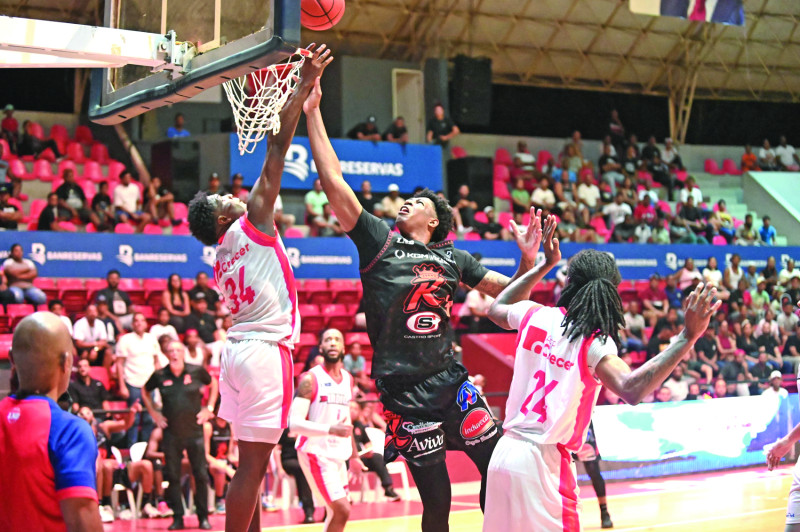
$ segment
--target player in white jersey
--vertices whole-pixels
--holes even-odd
[[[793,472],[793,477],[788,500],[785,525],[785,532],[800,532],[800,460],[795,465]],[[797,442],[800,441],[800,424],[797,424],[786,436],[778,440],[769,450],[767,454],[767,459],[768,469],[771,471],[778,465],[782,457],[792,450]],[[798,385],[800,385],[800,379],[798,379]]]
[[[358,457],[357,447],[353,438],[349,404],[353,396],[354,379],[351,374],[343,369],[344,341],[341,331],[334,329],[328,329],[322,333],[320,348],[324,363],[313,368],[302,376],[291,410],[290,431],[299,435],[296,445],[300,465],[308,482],[317,498],[323,500],[328,511],[324,531],[329,532],[343,531],[349,516],[350,506],[348,498],[348,474],[345,462],[350,459],[350,469],[358,476],[365,467]]]
[[[528,300],[532,289],[561,259],[558,240],[553,237],[556,227],[555,217],[549,216],[545,222],[544,235],[545,261],[509,285],[490,307],[489,317],[502,328],[519,330],[513,377],[506,407],[503,436],[496,446],[489,464],[486,505],[483,530],[487,532],[556,531],[580,531],[577,477],[570,453],[578,451],[584,442],[594,406],[602,383],[630,404],[636,404],[663,382],[707,327],[720,302],[712,303],[716,292],[701,285],[687,298],[684,329],[667,349],[634,371],[617,356],[619,331],[624,325],[623,310],[617,287],[621,279],[613,256],[591,249],[580,252],[569,261],[567,282],[556,307],[547,307]],[[541,225],[534,228],[542,239]]]
[[[318,78],[333,59],[324,44],[316,49],[311,44],[312,56],[305,59],[298,85],[280,113],[281,130],[268,136],[267,155],[260,175],[253,187],[246,204],[231,195],[209,195],[200,191],[189,205],[189,224],[193,235],[206,245],[218,244],[214,269],[214,277],[233,316],[233,321],[220,357],[220,416],[230,422],[238,442],[240,465],[229,486],[227,501],[226,531],[260,530],[260,509],[257,504],[257,497],[272,451],[288,421],[288,413],[293,391],[291,350],[300,328],[294,277],[284,248],[274,224],[274,204],[279,192],[285,157],[292,140],[303,104]]]

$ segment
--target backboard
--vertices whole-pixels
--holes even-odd
[[[179,62],[181,66],[154,72],[151,67],[130,65],[92,70],[89,116],[94,122],[107,125],[115,124],[158,107],[184,101],[209,88],[284,60],[296,51],[300,38],[300,0],[193,0],[189,2],[178,0],[105,0],[105,27],[171,36],[164,50],[173,62]]]

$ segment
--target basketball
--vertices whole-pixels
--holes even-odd
[[[329,29],[338,23],[343,15],[345,10],[345,0],[302,0],[301,5],[301,22],[304,27],[310,30],[321,31]]]

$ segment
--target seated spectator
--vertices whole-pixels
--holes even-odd
[[[744,359],[744,352],[740,351],[736,351],[725,356],[725,363],[720,372],[720,376],[725,380],[728,387],[728,394],[733,395],[744,396],[749,395],[749,386],[743,381],[750,381],[754,378],[749,374],[748,366]]]
[[[77,412],[81,407],[86,407],[92,410],[108,410],[109,394],[102,382],[90,376],[90,365],[88,360],[84,358],[77,362],[77,378],[70,383],[68,389],[69,394],[72,401],[72,411]]]
[[[651,338],[649,339],[647,349],[648,359],[663,351],[670,342],[673,337],[680,333],[681,329],[681,325],[678,319],[677,309],[671,308],[666,311],[666,316],[659,318],[655,325]]]
[[[624,220],[620,223],[616,224],[612,232],[610,241],[618,243],[631,242],[635,235],[636,228],[640,225],[634,218],[633,215],[626,214]],[[563,221],[562,224],[559,224],[559,228],[563,225]]]
[[[672,401],[672,392],[670,388],[665,386],[661,386],[656,393],[653,402],[658,403],[664,403]]]
[[[563,170],[573,173],[578,174],[583,167],[584,161],[577,143],[572,142],[566,145],[565,148],[561,166]]]
[[[0,231],[13,230],[18,230],[18,223],[22,221],[24,217],[23,214],[16,205],[8,202],[12,196],[12,185],[9,183],[0,183]],[[0,144],[0,153],[3,147]]]
[[[642,156],[638,143],[638,138],[636,134],[631,133],[628,138],[626,142],[626,148],[633,148],[635,153],[636,157],[641,158]]]
[[[112,364],[113,354],[109,348],[108,335],[108,329],[105,323],[100,320],[96,305],[90,304],[86,307],[85,316],[76,321],[74,325],[73,335],[79,358],[88,360],[91,366],[101,366],[109,370]]]
[[[248,201],[249,193],[247,189],[243,185],[243,176],[238,173],[232,176],[231,181],[230,190],[230,194],[237,198],[246,203]]]
[[[201,271],[196,274],[195,285],[188,291],[189,299],[193,299],[194,295],[199,292],[204,292],[207,303],[209,312],[220,317],[229,314],[228,310],[224,306],[219,293],[213,288],[209,284],[210,279],[207,273]]]
[[[774,369],[768,362],[767,352],[764,351],[756,353],[755,361],[749,369],[752,379],[760,381],[757,383],[752,383],[750,386],[751,395],[757,395],[767,388],[769,387],[769,381],[771,374],[776,370],[779,376],[781,372]]]
[[[67,230],[59,223],[68,221],[72,218],[70,212],[63,208],[59,207],[59,200],[58,195],[54,192],[47,194],[47,205],[40,213],[37,224],[37,230],[42,231],[54,231],[61,232]]]
[[[372,449],[372,444],[367,433],[367,427],[362,420],[364,413],[363,404],[356,401],[350,401],[350,412],[353,425],[353,436],[358,454],[367,470],[376,473],[379,478],[386,497],[390,502],[399,501],[400,497],[394,490],[391,476],[386,468],[386,463],[380,453],[375,453]]]
[[[770,295],[773,294],[775,286],[778,284],[778,271],[776,267],[776,260],[774,256],[768,257],[766,267],[761,271],[761,275],[766,280],[766,290]]]
[[[779,146],[774,151],[780,168],[785,171],[793,171],[795,172],[800,171],[800,160],[793,146],[787,144],[787,140],[785,136],[781,134],[779,141]]]
[[[204,342],[200,338],[196,329],[187,329],[185,335],[185,363],[203,367],[207,369],[211,353]]]
[[[102,302],[106,304],[111,313],[119,320],[119,325],[123,328],[130,330],[132,322],[132,303],[130,298],[127,293],[119,289],[120,275],[119,270],[113,269],[107,273],[107,287],[97,292],[95,296],[95,301],[99,306],[102,296]],[[97,311],[101,311],[100,306]]]
[[[652,161],[647,164],[648,170],[653,177],[653,180],[658,183],[667,188],[669,202],[674,200],[674,190],[676,186],[676,177],[671,173],[667,164],[662,161],[659,155],[655,155]]]
[[[276,197],[273,209],[273,218],[279,232],[282,236],[285,234],[286,230],[294,226],[296,219],[294,215],[290,213],[286,213],[284,210],[282,198],[280,194]]]
[[[760,317],[764,315],[770,301],[770,296],[766,289],[766,280],[760,275],[757,279],[757,283],[756,288],[751,289],[750,293],[751,297],[751,305],[750,312],[754,315]],[[756,329],[756,337],[760,334]]]
[[[642,167],[642,162],[638,155],[636,148],[633,146],[628,146],[626,150],[625,155],[621,162],[621,170],[626,177],[635,178],[637,171]]]
[[[561,220],[556,229],[557,235],[560,242],[580,242],[582,240],[576,220],[573,209],[570,209],[563,211]],[[613,241],[614,235],[613,234],[612,239]]]
[[[775,241],[777,234],[775,228],[771,224],[771,218],[768,216],[764,216],[762,220],[762,226],[758,232],[759,237],[761,245],[771,246],[775,246]]]
[[[220,184],[219,174],[217,172],[213,172],[209,178],[209,184],[206,190],[206,195],[212,195],[216,194],[220,195],[224,195],[222,188]]]
[[[515,185],[510,194],[512,205],[512,211],[514,215],[514,219],[517,224],[521,224],[524,215],[530,212],[532,203],[531,199],[531,195],[526,188],[524,179],[520,178],[515,180]]]
[[[701,391],[699,383],[690,383],[689,386],[689,392],[685,400],[696,400],[701,399]]]
[[[552,213],[556,206],[556,199],[554,193],[549,187],[549,179],[545,176],[540,179],[537,187],[533,191],[531,198],[531,204],[538,209],[543,210],[543,215],[546,214]]]
[[[505,240],[510,240],[511,236],[509,230],[503,227],[497,222],[494,207],[490,206],[484,207],[484,213],[487,217],[488,223],[474,222],[473,229],[485,240],[496,240],[500,239]]]
[[[678,309],[678,314],[682,319],[683,313],[682,309],[683,305],[683,302],[686,296],[678,287],[678,279],[673,275],[666,277],[666,285],[664,289],[670,307]]]
[[[680,171],[684,170],[681,158],[676,147],[675,147],[671,138],[665,138],[665,148],[662,154],[662,159],[669,167],[671,171]]]
[[[600,190],[593,182],[591,174],[585,172],[580,179],[580,183],[577,188],[577,199],[579,203],[585,206],[588,211],[590,216],[596,213],[602,206],[600,199],[601,195]]]
[[[21,178],[12,172],[10,163],[4,159],[6,155],[4,152],[5,148],[1,143],[0,146],[0,185],[8,185],[12,197],[20,199],[20,197],[22,182]]]
[[[633,181],[630,177],[626,176],[622,183],[618,188],[618,192],[623,194],[623,201],[631,207],[631,209],[635,208],[638,202],[638,195],[636,190],[633,184]]]
[[[657,145],[655,136],[651,135],[648,139],[647,143],[642,150],[641,155],[642,159],[647,163],[650,163],[654,161],[656,157],[661,158],[661,151]]]
[[[313,225],[313,221],[317,216],[321,216],[323,212],[323,205],[328,203],[327,197],[322,189],[321,181],[317,178],[313,183],[312,190],[307,193],[304,198],[305,210],[305,224],[312,227],[312,234],[317,235]]]
[[[702,336],[697,340],[693,349],[696,353],[698,363],[707,365],[714,375],[718,374],[722,365],[718,350],[718,345],[716,341],[716,334],[714,328],[710,325]],[[709,370],[703,370],[701,366],[699,370],[707,372]],[[707,373],[706,380],[710,380]]]
[[[767,307],[763,314],[763,318],[758,323],[753,336],[758,337],[763,333],[765,324],[768,325],[769,334],[771,334],[780,345],[782,340],[776,316],[771,307]]]
[[[769,322],[764,322],[761,327],[761,334],[756,338],[756,342],[759,348],[759,352],[766,352],[768,357],[768,361],[772,362],[777,368],[783,368],[783,361],[779,343],[771,333],[771,328]]]
[[[120,175],[121,181],[113,190],[113,200],[116,222],[121,223],[133,222],[137,224],[136,231],[143,232],[144,228],[152,219],[151,215],[142,210],[142,198],[139,189],[132,181],[132,175],[128,170],[124,170]]]
[[[109,344],[113,346],[116,342],[116,338],[122,333],[124,332],[120,319],[111,312],[105,295],[98,295],[95,300],[98,311],[98,317],[106,326],[108,334]]]
[[[600,153],[604,153],[606,147],[609,146],[609,154],[619,160],[621,153],[617,149],[613,142],[612,143],[612,138],[610,134],[603,136]]]
[[[789,336],[794,332],[797,325],[800,321],[800,319],[794,311],[795,309],[791,296],[785,295],[781,297],[781,303],[782,311],[776,319],[780,333],[782,346],[787,341]]]
[[[726,289],[731,292],[739,288],[739,281],[743,279],[744,275],[744,272],[740,265],[741,261],[741,257],[737,252],[730,257],[730,265],[724,270],[723,277],[723,284]],[[798,276],[800,277],[800,272],[798,272]]]
[[[394,220],[397,216],[405,201],[399,194],[399,188],[397,184],[391,183],[388,188],[388,195],[383,198],[382,203],[384,213],[384,217]]]
[[[769,384],[762,393],[762,395],[776,395],[782,399],[788,397],[788,391],[782,387],[783,377],[779,371],[773,371],[769,377]]]
[[[690,350],[686,357],[684,359],[686,363],[685,372],[688,378],[697,379],[705,379],[708,383],[712,380],[714,370],[712,366],[700,360],[697,353],[697,346],[695,345]],[[709,344],[703,346],[707,349]]]
[[[800,361],[800,321],[795,326],[793,333],[789,335],[784,345],[782,353],[782,359],[784,363],[789,365],[789,369],[788,373],[797,373],[797,368]]]
[[[682,219],[686,221],[686,225],[696,234],[703,237],[707,244],[713,237],[713,227],[707,221],[704,214],[695,204],[693,196],[689,195],[680,210],[679,214]]]
[[[460,311],[460,319],[462,324],[466,325],[470,333],[478,333],[499,332],[497,328],[494,324],[488,317],[488,310],[494,300],[495,299],[477,290],[470,290],[467,294],[465,301]]]
[[[743,172],[750,171],[756,171],[760,170],[758,163],[758,157],[752,152],[752,148],[750,144],[746,144],[744,148],[746,152],[742,155],[741,162],[741,169]]]
[[[725,200],[722,199],[717,202],[717,210],[709,212],[704,210],[704,214],[708,215],[708,222],[717,233],[724,237],[728,244],[733,244],[735,233],[733,218],[727,209]]]
[[[736,342],[736,338],[729,328],[729,323],[724,319],[720,324],[716,334],[717,350],[721,359],[725,359],[729,355],[735,355],[738,350]]]
[[[43,291],[33,285],[33,281],[38,275],[38,271],[33,261],[24,257],[22,246],[16,243],[11,245],[9,257],[2,264],[2,269],[8,284],[8,288],[14,296],[14,302],[18,304],[29,303],[35,305],[40,305],[47,302],[47,298]]]
[[[800,276],[798,277],[792,277],[790,282],[789,289],[785,291],[785,294],[790,296],[792,299],[793,305],[797,306],[800,302]]]
[[[622,183],[625,177],[622,171],[622,166],[616,156],[612,154],[613,145],[609,144],[603,144],[603,153],[599,159],[598,164],[598,168],[601,174],[603,181],[609,184],[612,196],[616,194],[617,184]]]
[[[112,200],[109,195],[109,185],[107,181],[101,181],[98,186],[98,191],[93,198],[91,204],[91,208],[98,221],[96,228],[98,232],[112,231],[115,223],[115,211]]]
[[[177,113],[174,118],[174,125],[168,128],[166,134],[167,138],[177,138],[188,137],[192,134],[184,128],[184,117],[182,113]]]
[[[353,342],[350,346],[348,351],[343,358],[344,369],[352,375],[358,388],[365,393],[369,393],[373,388],[372,383],[366,371],[366,360],[362,354],[362,348],[360,342]]]
[[[408,131],[405,125],[404,119],[402,116],[398,116],[386,130],[383,135],[383,140],[390,142],[405,144],[408,143]]]
[[[166,336],[173,340],[180,340],[176,329],[173,325],[169,323],[171,316],[169,312],[166,308],[162,307],[158,309],[157,318],[157,323],[150,327],[149,331],[155,338],[159,339],[163,336]]]
[[[681,191],[679,197],[681,203],[686,203],[689,196],[694,197],[694,205],[699,207],[703,202],[703,196],[699,187],[697,186],[695,178],[692,176],[688,176],[685,182],[685,186]]]
[[[664,382],[663,387],[669,390],[671,394],[670,399],[672,401],[681,401],[685,400],[689,393],[689,384],[694,382],[694,378],[684,375],[684,369],[682,364],[678,364],[674,369],[669,378]]]
[[[514,176],[523,178],[524,179],[533,179],[536,171],[536,157],[528,150],[527,142],[520,140],[517,145],[517,151],[514,155],[513,161],[514,165]]]
[[[638,296],[643,306],[643,314],[650,324],[650,326],[655,326],[657,321],[666,316],[670,307],[665,292],[660,286],[661,277],[655,273],[650,276],[648,287],[639,292]]]
[[[702,281],[703,278],[701,272],[695,268],[694,262],[692,258],[686,258],[684,265],[675,275],[677,279],[679,289],[685,292],[691,286],[697,284],[697,281]]]
[[[12,153],[16,153],[17,149],[19,129],[18,121],[13,116],[15,109],[12,104],[7,104],[3,110],[5,117],[0,124],[0,138],[5,139],[8,143]]]
[[[216,416],[210,421],[205,423],[203,428],[206,453],[206,460],[208,464],[209,475],[212,479],[215,496],[215,514],[226,514],[225,494],[228,480],[232,478],[236,470],[230,465],[234,457],[236,442],[232,436],[230,425],[222,418]]]
[[[634,242],[641,244],[645,244],[651,242],[653,237],[653,231],[651,225],[643,220],[639,220],[637,226],[634,230]]]
[[[460,134],[460,130],[449,117],[445,117],[444,106],[440,103],[434,104],[434,115],[429,121],[427,125],[426,139],[428,143],[436,143],[445,148],[451,139]]]
[[[646,325],[645,318],[640,312],[638,301],[634,300],[629,303],[627,312],[624,313],[625,323],[624,329],[627,340],[625,346],[628,351],[640,351],[644,349],[646,344],[646,340],[644,334],[644,329]]]
[[[758,279],[761,275],[757,271],[755,264],[750,264],[747,268],[744,278],[747,280],[749,288],[753,289],[757,287]]]
[[[36,137],[33,133],[33,123],[26,120],[23,124],[23,134],[17,146],[17,153],[20,157],[28,155],[38,158],[42,152],[49,148],[54,154],[56,158],[62,157],[56,142],[51,139],[43,140]]]
[[[368,180],[363,180],[361,184],[360,192],[356,193],[357,198],[364,211],[371,214],[373,213],[373,207],[376,200],[372,192],[371,186],[371,182]]]
[[[778,284],[781,288],[785,290],[791,287],[791,280],[795,278],[800,278],[800,270],[795,269],[795,263],[793,259],[788,259],[785,267],[779,272],[778,277]]]
[[[182,278],[176,273],[169,275],[167,286],[162,293],[162,307],[166,309],[170,315],[169,323],[174,326],[177,331],[182,333],[187,329],[185,321],[190,312],[189,296],[182,286]]]
[[[153,177],[148,185],[145,189],[144,210],[150,215],[152,222],[157,223],[163,220],[168,221],[174,226],[180,225],[182,221],[175,217],[174,202],[174,195],[161,181],[160,177]]]
[[[717,260],[715,256],[710,256],[707,262],[707,266],[703,269],[702,274],[704,282],[707,286],[713,287],[717,289],[717,298],[724,300],[728,300],[730,296],[730,292],[725,288],[723,281],[723,273],[718,268]]]
[[[478,209],[478,205],[471,195],[468,185],[461,185],[458,190],[457,196],[454,200],[453,208],[455,212],[456,218],[461,221],[457,226],[458,230],[463,231],[465,228],[474,226],[474,214]]]
[[[657,218],[657,214],[654,206],[651,202],[650,196],[646,194],[636,207],[633,214],[635,219],[638,223],[644,223],[650,225],[654,224]]]
[[[708,244],[708,242],[704,236],[697,235],[689,224],[688,221],[680,216],[675,216],[673,217],[668,217],[669,231],[670,238],[672,243],[687,244]]]
[[[87,202],[86,197],[81,186],[77,184],[73,169],[67,167],[62,174],[64,182],[59,186],[55,192],[58,197],[58,204],[60,209],[69,211],[73,220],[79,220],[83,225],[92,222],[96,227],[99,226],[99,220],[95,213],[87,207]]]
[[[204,292],[196,292],[191,301],[191,305],[192,309],[191,313],[184,318],[184,322],[186,330],[193,329],[197,331],[201,340],[207,344],[211,343],[215,341],[214,335],[216,330],[215,318],[207,312],[208,308],[208,304]]]
[[[71,337],[73,334],[73,326],[72,322],[65,312],[63,302],[59,299],[51,299],[47,304],[48,310],[59,317],[69,332]]]
[[[317,236],[324,237],[335,237],[344,236],[344,231],[335,215],[334,215],[330,203],[323,204],[323,210],[322,214],[314,218],[313,221]]]
[[[348,131],[347,136],[348,138],[356,140],[367,140],[376,142],[382,140],[376,122],[376,116],[370,115],[365,122],[356,124],[352,129]]]
[[[758,164],[761,169],[767,171],[776,171],[781,169],[775,152],[771,147],[768,139],[764,139],[763,146],[760,150],[758,156]]]
[[[728,386],[724,378],[720,377],[715,380],[713,384],[713,389],[710,398],[725,398],[734,396],[729,392]]]

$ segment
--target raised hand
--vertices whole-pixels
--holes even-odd
[[[553,215],[548,215],[545,221],[543,233],[543,247],[547,264],[550,266],[555,266],[560,262],[561,258],[560,246],[558,238],[554,236],[557,226],[557,218]]]
[[[324,44],[315,49],[316,45],[313,43],[306,48],[311,53],[311,57],[306,57],[301,68],[301,79],[300,83],[308,87],[313,87],[316,78],[322,75],[325,68],[331,63],[334,58],[331,54],[331,50]]]
[[[535,261],[539,246],[542,240],[541,215],[541,210],[537,210],[531,206],[530,215],[530,219],[528,225],[522,228],[517,225],[514,220],[510,220],[509,224],[509,228],[522,253],[522,258],[528,260],[532,263]]]
[[[708,327],[711,318],[722,304],[721,300],[713,302],[717,292],[715,288],[699,283],[695,289],[689,296],[686,301],[684,306],[685,318],[685,328],[687,337],[693,342],[703,334]]]

